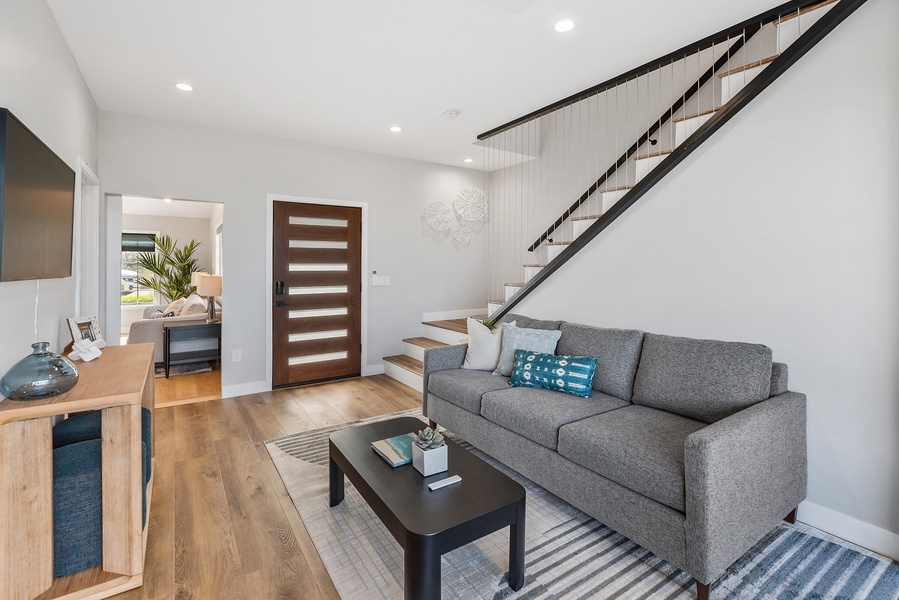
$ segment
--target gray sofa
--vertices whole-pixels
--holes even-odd
[[[207,317],[206,313],[150,319],[150,315],[158,311],[164,311],[168,305],[155,305],[146,307],[143,313],[143,319],[131,323],[126,344],[154,343],[154,362],[158,365],[164,362],[164,335],[163,324],[169,322],[194,321],[205,322]],[[217,340],[199,339],[173,343],[172,351],[177,352],[215,348]],[[217,306],[215,315],[221,320],[221,308]]]
[[[615,530],[689,573],[697,580],[697,597],[708,597],[710,584],[782,519],[795,520],[795,508],[807,495],[806,396],[787,390],[787,365],[772,362],[771,349],[761,345],[663,336],[635,330],[606,329],[555,321],[537,321],[517,314],[503,318],[525,328],[562,329],[556,353],[598,357],[591,397],[585,398],[537,388],[509,387],[508,378],[486,372],[461,369],[467,345],[427,349],[424,362],[423,413],[429,418]]]

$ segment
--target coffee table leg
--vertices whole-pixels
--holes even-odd
[[[329,479],[330,501],[330,507],[334,507],[341,503],[344,498],[344,475],[336,463],[333,458],[329,458]]]
[[[517,515],[516,522],[510,526],[509,567],[509,585],[511,589],[517,591],[521,589],[524,583],[525,530],[525,502],[523,498],[517,507]]]
[[[441,596],[441,556],[439,539],[431,537],[426,538],[407,536],[404,551],[404,600],[439,600]]]

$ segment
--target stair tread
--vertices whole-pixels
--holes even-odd
[[[597,219],[602,216],[601,214],[597,214],[595,215],[590,215],[575,217],[571,218],[572,221],[593,220]]]
[[[546,264],[524,264],[523,267],[528,268],[542,268],[546,266]]]
[[[639,160],[657,157],[660,156],[664,156],[672,153],[674,150],[663,150],[665,151],[660,151],[652,153],[638,155],[633,158],[635,160]]]
[[[451,320],[442,320],[427,322],[423,322],[424,325],[446,329],[450,331],[467,334],[467,319],[453,319]]]
[[[563,242],[547,242],[546,246],[554,246],[569,245],[572,243],[569,241],[565,241]]]
[[[604,188],[599,190],[599,193],[608,193],[627,190],[631,189],[635,186],[631,185],[622,186],[611,188]]]
[[[725,77],[743,72],[749,69],[761,66],[769,63],[776,59],[779,55],[773,55],[768,57],[728,71],[720,74],[718,76],[723,79]]]
[[[774,23],[777,25],[790,20],[828,5],[836,2],[839,0],[825,0],[817,4],[812,5],[781,18]]]
[[[423,348],[431,348],[447,346],[448,344],[429,338],[425,337],[415,337],[411,338],[406,338],[401,341]]]
[[[677,123],[696,118],[717,112],[722,107],[718,107],[712,108],[701,112],[695,113],[672,119],[672,123]]]
[[[499,299],[495,300],[487,300],[487,303],[490,304],[504,304],[505,302],[505,300]]]
[[[407,355],[395,355],[393,356],[387,356],[382,358],[384,360],[418,375],[423,375],[423,362]]]
[[[512,283],[504,283],[504,286],[511,287],[522,287],[526,284],[524,282],[518,283],[519,282],[514,282]]]

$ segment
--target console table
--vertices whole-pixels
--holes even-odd
[[[0,494],[0,598],[7,600],[105,598],[142,585],[145,539],[142,517],[142,493],[141,408],[154,409],[153,343],[106,347],[101,357],[89,362],[76,361],[80,379],[73,389],[62,395],[31,401],[6,400],[0,403],[0,480],[3,484]],[[102,409],[102,479],[103,565],[64,577],[53,578],[53,476],[52,419],[55,415]],[[152,488],[152,477],[147,489],[146,506],[149,514]],[[153,443],[149,452],[154,455]]]
[[[164,323],[164,361],[165,377],[169,379],[170,365],[179,364],[194,362],[202,360],[218,360],[221,356],[221,322],[211,322],[184,321]],[[191,340],[204,340],[211,339],[217,340],[214,348],[175,352],[172,347],[173,343]]]

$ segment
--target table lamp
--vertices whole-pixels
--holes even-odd
[[[218,275],[211,275],[203,273],[194,273],[192,276],[192,283],[195,276],[197,280],[196,286],[198,296],[206,297],[208,308],[207,323],[212,323],[218,321],[215,317],[215,306],[214,297],[222,295],[222,276]]]

